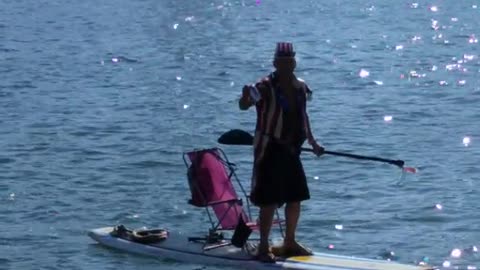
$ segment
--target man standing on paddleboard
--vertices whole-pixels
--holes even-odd
[[[294,237],[301,209],[301,201],[310,199],[309,189],[300,156],[301,146],[306,140],[312,147],[317,157],[323,154],[324,148],[317,143],[312,134],[306,108],[307,100],[312,93],[305,82],[295,76],[296,61],[292,43],[277,43],[273,64],[276,70],[253,85],[244,85],[239,104],[240,110],[248,110],[251,106],[255,105],[257,113],[256,129],[254,139],[254,161],[251,194],[251,202],[260,208],[260,243],[257,256],[259,260],[267,262],[274,262],[274,256],[270,249],[268,240],[273,220],[275,209],[285,204],[286,232],[284,243],[279,252],[287,256],[304,255],[311,255],[311,251],[299,244]]]

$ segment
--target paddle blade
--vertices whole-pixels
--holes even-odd
[[[229,145],[253,145],[253,136],[247,132],[239,129],[233,129],[221,135],[218,140],[218,143]]]
[[[405,167],[404,166],[403,171],[415,174],[416,172],[417,174],[417,169],[413,167]]]

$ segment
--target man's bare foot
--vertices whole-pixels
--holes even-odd
[[[282,248],[285,256],[310,256],[314,254],[311,250],[295,241],[288,241],[290,242],[285,242]]]
[[[270,252],[265,252],[267,253],[258,253],[255,257],[256,260],[266,263],[274,263],[276,262],[276,258],[274,254]]]
[[[270,249],[273,254],[278,257],[286,257],[285,250],[284,246],[283,245],[281,246],[272,246],[271,249]]]
[[[262,262],[271,263],[275,263],[275,256],[270,250],[268,246],[259,246],[258,249],[255,259],[260,261]]]

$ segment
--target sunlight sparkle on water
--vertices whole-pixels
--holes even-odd
[[[173,28],[176,29],[178,28],[179,24],[177,23],[173,25]]]
[[[10,195],[9,193],[9,199],[7,200],[12,200],[12,202],[15,198],[15,193],[11,193]]]
[[[435,65],[433,65],[431,70],[434,71],[435,71],[439,68]]]
[[[457,22],[458,20],[458,18],[454,17],[452,17],[451,20],[453,22]]]
[[[410,71],[410,74],[409,72],[410,77],[417,78],[427,77],[426,76],[426,74],[424,73],[420,73],[422,74],[415,72],[417,71],[414,70]]]
[[[451,252],[451,257],[457,258],[461,257],[462,253],[460,249],[453,249]]]
[[[475,266],[468,265],[467,268],[467,270],[475,270],[478,268]]]
[[[185,18],[185,21],[189,22],[187,21],[192,21],[194,18],[194,16],[189,16]]]
[[[412,39],[412,41],[414,41],[421,40],[421,36],[414,36]]]
[[[185,104],[183,106],[184,109],[188,109],[189,107],[189,105]]]
[[[359,73],[359,75],[361,78],[365,78],[369,76],[369,71],[365,70],[366,69],[361,69]]]
[[[383,85],[383,81],[380,81],[376,80],[373,82],[377,85]]]
[[[404,46],[402,45],[396,45],[395,48],[395,50],[403,50]]]
[[[439,11],[438,10],[438,7],[436,6],[431,6],[430,9],[430,11],[435,12]]]
[[[314,179],[317,180],[319,179],[319,176],[314,176]]]
[[[478,39],[475,37],[476,36],[472,34],[469,39],[469,43],[473,44],[474,43],[478,43]]]
[[[460,69],[462,66],[459,64],[448,64],[444,67],[448,70],[451,71],[456,69]]]
[[[464,137],[463,140],[464,147],[465,145],[466,147],[469,146],[470,142],[471,144],[471,140],[470,137]]]
[[[384,116],[384,121],[387,122],[391,122],[393,120],[393,116],[389,115],[385,115],[387,116]]]
[[[444,261],[442,264],[443,267],[450,267],[451,265],[450,261]]]
[[[112,62],[117,63],[119,62],[119,59],[117,58],[112,58],[112,60],[111,58]]]
[[[343,225],[341,224],[336,224],[335,227],[337,230],[343,230]]]
[[[457,84],[462,86],[466,84],[466,80],[460,80],[457,82],[459,83]]]
[[[419,4],[417,3],[413,3],[409,6],[412,8],[416,8],[414,9],[418,8]]]
[[[182,77],[180,76],[176,76],[176,80],[180,81],[181,79],[182,81]]]
[[[436,204],[435,207],[436,209],[441,210],[443,209],[443,206],[440,204]]]
[[[475,246],[473,246],[472,249],[473,252],[478,252],[478,248]]]

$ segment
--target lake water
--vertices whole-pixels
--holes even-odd
[[[298,57],[297,76],[303,78],[315,93],[308,105],[312,127],[317,138],[327,149],[403,160],[419,172],[404,174],[394,166],[325,155],[319,158],[307,153],[302,154],[312,198],[304,203],[298,234],[299,240],[317,251],[374,258],[386,258],[385,253],[394,252],[396,261],[414,264],[427,257],[431,264],[461,269],[475,269],[480,266],[479,245],[480,118],[479,5],[477,1],[348,1],[283,0],[207,1],[140,0],[132,1],[24,1],[2,0],[0,7],[0,269],[211,269],[215,268],[140,257],[99,247],[87,235],[88,229],[119,224],[131,227],[162,227],[201,234],[209,227],[204,212],[187,204],[189,193],[182,153],[197,148],[222,147],[231,161],[237,163],[242,182],[249,188],[252,155],[249,146],[223,146],[216,143],[218,136],[230,129],[239,128],[254,131],[255,111],[239,111],[237,103],[243,84],[252,83],[272,71],[271,59],[277,41],[293,41]]]

